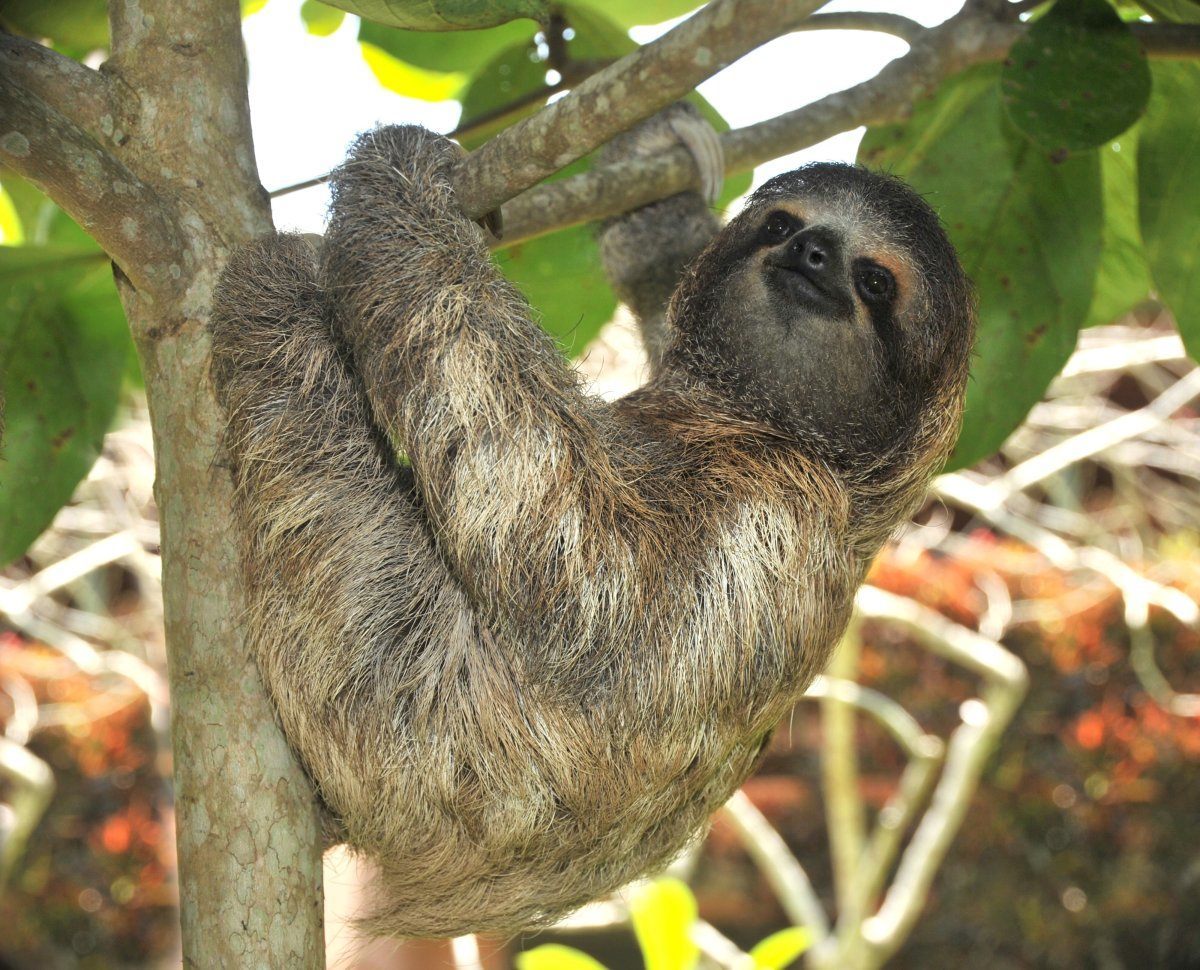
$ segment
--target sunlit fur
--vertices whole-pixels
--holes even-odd
[[[447,173],[457,154],[449,143],[418,128],[383,128],[362,137],[333,181],[332,219],[320,256],[300,237],[271,236],[235,254],[223,276],[213,308],[213,378],[230,420],[226,446],[233,470],[250,642],[288,738],[316,785],[337,836],[375,861],[379,874],[369,931],[410,937],[510,930],[551,919],[669,861],[745,778],[768,732],[826,662],[872,554],[915,504],[956,434],[970,343],[970,301],[959,272],[953,307],[917,300],[904,324],[935,365],[900,439],[856,466],[772,421],[770,407],[706,381],[680,341],[691,305],[735,282],[712,273],[738,224],[718,235],[684,280],[665,326],[667,348],[647,387],[612,405],[586,395],[521,296],[494,268],[479,228],[458,214]]]

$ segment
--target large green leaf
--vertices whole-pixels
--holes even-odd
[[[501,250],[497,255],[497,261],[506,276],[514,282],[540,314],[542,327],[554,337],[568,356],[578,356],[613,315],[617,302],[601,271],[594,229],[590,226],[577,226],[548,236],[541,237]]]
[[[1043,148],[1057,153],[1095,148],[1108,142],[1134,124],[1144,109],[1150,93],[1150,74],[1146,58],[1129,27],[1106,0],[1059,0],[1046,15],[1033,22],[1026,34],[1012,46],[1001,75],[1005,106],[1013,123]]]
[[[1085,326],[1103,325],[1111,322],[1149,297],[1152,286],[1138,223],[1136,164],[1137,130],[1136,126],[1100,152],[1105,217],[1102,230],[1101,255],[1092,302],[1085,320]]]
[[[1154,68],[1154,95],[1141,127],[1138,152],[1138,183],[1140,223],[1150,270],[1159,294],[1173,312],[1189,354],[1200,361],[1200,123],[1196,114],[1200,99],[1200,63],[1182,61],[1157,63]]]
[[[546,0],[328,0],[330,5],[382,25],[413,30],[438,31],[479,29],[492,27],[522,18],[529,18],[541,21],[548,18],[549,6]]]
[[[109,30],[106,0],[4,0],[0,5],[0,24],[5,30],[37,38],[49,38],[57,46],[61,45],[84,53],[108,47],[109,41]]]
[[[0,565],[18,557],[47,525],[94,463],[113,415],[132,349],[107,257],[96,248],[23,246],[0,248],[0,380],[8,408],[4,460],[0,462]]]
[[[982,66],[951,79],[932,98],[918,105],[908,122],[869,130],[860,149],[860,161],[905,176],[938,210],[980,295],[980,333],[962,434],[950,466],[966,466],[994,452],[1022,420],[1070,355],[1090,303],[1098,263],[1102,200],[1098,157],[1090,152],[1055,165],[1031,143],[1007,130],[1001,107],[995,66]]]
[[[371,45],[399,60],[425,70],[447,73],[475,71],[502,50],[518,42],[531,41],[539,27],[534,21],[518,20],[490,29],[456,31],[447,33],[436,33],[397,29],[365,20],[361,21],[358,38],[360,42]]]

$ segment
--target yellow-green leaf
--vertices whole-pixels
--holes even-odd
[[[515,962],[518,970],[607,970],[604,966],[584,952],[570,947],[558,944],[547,944],[517,955]]]
[[[330,6],[317,0],[305,0],[300,9],[300,15],[309,33],[323,37],[333,34],[341,25],[345,17],[345,12]]]
[[[408,97],[437,102],[457,97],[466,79],[466,75],[459,73],[444,73],[425,70],[398,60],[372,44],[359,43],[365,61],[382,85],[395,93]]]
[[[811,932],[805,927],[791,927],[772,934],[765,938],[752,948],[750,955],[754,961],[756,970],[783,970],[792,963],[810,947],[812,942]]]
[[[9,245],[16,245],[24,242],[24,234],[22,224],[12,199],[4,189],[0,186],[0,242]]]
[[[691,889],[679,879],[663,878],[635,891],[630,901],[630,914],[634,930],[643,953],[646,970],[692,970],[698,962],[699,951],[690,934],[698,915],[697,903]]]

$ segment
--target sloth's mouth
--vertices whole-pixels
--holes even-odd
[[[839,290],[830,286],[827,282],[816,278],[802,267],[778,263],[768,262],[768,267],[790,297],[810,308],[825,315],[834,316],[847,312],[850,308],[844,294]]]

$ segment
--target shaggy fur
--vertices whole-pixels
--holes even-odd
[[[268,237],[234,255],[218,288],[213,315],[213,378],[228,416],[250,640],[287,737],[313,779],[339,837],[376,862],[379,873],[372,932],[421,937],[509,930],[549,920],[670,861],[745,778],[770,730],[824,664],[850,613],[853,594],[879,544],[917,502],[956,434],[973,325],[968,289],[952,256],[924,274],[920,246],[885,220],[872,228],[914,264],[913,293],[897,339],[920,362],[893,408],[911,416],[891,442],[856,459],[800,422],[776,421],[777,404],[704,361],[706,332],[720,322],[714,295],[742,271],[727,258],[779,191],[794,200],[813,190],[776,185],[716,238],[685,278],[668,314],[666,349],[647,386],[611,406],[586,395],[515,289],[495,270],[478,228],[458,214],[447,174],[458,153],[449,142],[418,128],[383,128],[363,136],[335,178],[332,220],[320,257],[299,237]],[[823,190],[867,213],[888,211],[888,191],[916,207],[924,204],[886,179],[841,173]],[[942,233],[924,208],[917,230]]]

